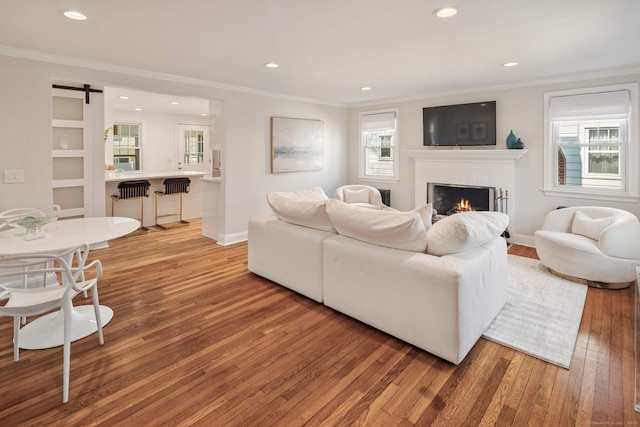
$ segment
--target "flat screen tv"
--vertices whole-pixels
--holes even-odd
[[[473,146],[496,145],[496,101],[483,102],[423,108],[423,131],[424,137],[423,146]]]

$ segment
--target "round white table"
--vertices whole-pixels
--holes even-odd
[[[55,221],[44,226],[42,231],[44,237],[33,240],[24,240],[25,230],[21,228],[5,230],[0,232],[0,256],[46,253],[58,253],[84,243],[95,245],[129,234],[139,228],[140,222],[134,219],[121,217],[89,217]],[[33,320],[20,330],[20,349],[42,349],[61,346],[64,340],[63,316],[58,312],[54,312]],[[97,331],[97,327],[93,305],[73,306],[71,329],[71,342],[75,341],[85,337]],[[100,305],[100,314],[103,328],[113,317],[113,310],[106,306]]]

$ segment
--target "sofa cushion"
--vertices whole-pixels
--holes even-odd
[[[427,253],[433,255],[440,256],[465,251],[486,244],[502,234],[505,230],[509,222],[508,216],[504,213],[489,211],[471,211],[452,215],[444,218],[432,225],[427,234]]]
[[[365,188],[356,190],[346,188],[343,190],[344,194],[344,201],[347,203],[369,203],[369,190]]]
[[[411,251],[424,252],[426,248],[427,229],[422,219],[424,212],[428,212],[429,218],[432,211],[430,204],[408,212],[401,212],[393,210],[383,210],[369,209],[356,206],[352,206],[337,199],[327,201],[326,211],[333,225],[339,234],[376,245]]]
[[[274,213],[282,220],[291,223],[316,229],[333,232],[336,231],[329,218],[324,207],[328,199],[321,187],[315,187],[307,190],[287,192],[271,192],[267,194],[267,201]]]
[[[597,241],[603,229],[612,224],[613,218],[610,216],[602,218],[592,218],[580,211],[576,211],[572,223],[572,233],[587,237]]]

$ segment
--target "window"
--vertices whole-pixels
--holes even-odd
[[[140,125],[128,123],[115,123],[113,127],[113,162],[115,167],[120,170],[141,170],[140,147]]]
[[[200,130],[185,130],[183,133],[183,142],[184,146],[183,153],[183,161],[185,165],[196,164],[204,164],[204,132]]]
[[[398,166],[396,161],[398,149],[397,138],[397,110],[389,110],[360,113],[360,141],[361,145],[360,156],[360,178],[387,181],[394,181],[398,179]]]
[[[545,94],[545,118],[546,122],[545,143],[545,194],[593,198],[603,200],[626,200],[637,197],[638,193],[637,155],[638,151],[637,142],[632,141],[630,137],[634,122],[630,113],[632,104],[637,102],[637,85],[621,85],[617,86],[548,93]]]

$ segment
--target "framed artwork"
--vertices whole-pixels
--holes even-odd
[[[475,140],[483,140],[487,138],[487,124],[485,123],[473,123],[472,126],[472,139]]]
[[[460,141],[464,141],[469,140],[469,124],[467,123],[459,123],[461,124],[456,124],[456,140]]]
[[[276,173],[319,170],[323,169],[324,153],[324,123],[320,120],[277,117],[271,117],[271,172]]]

